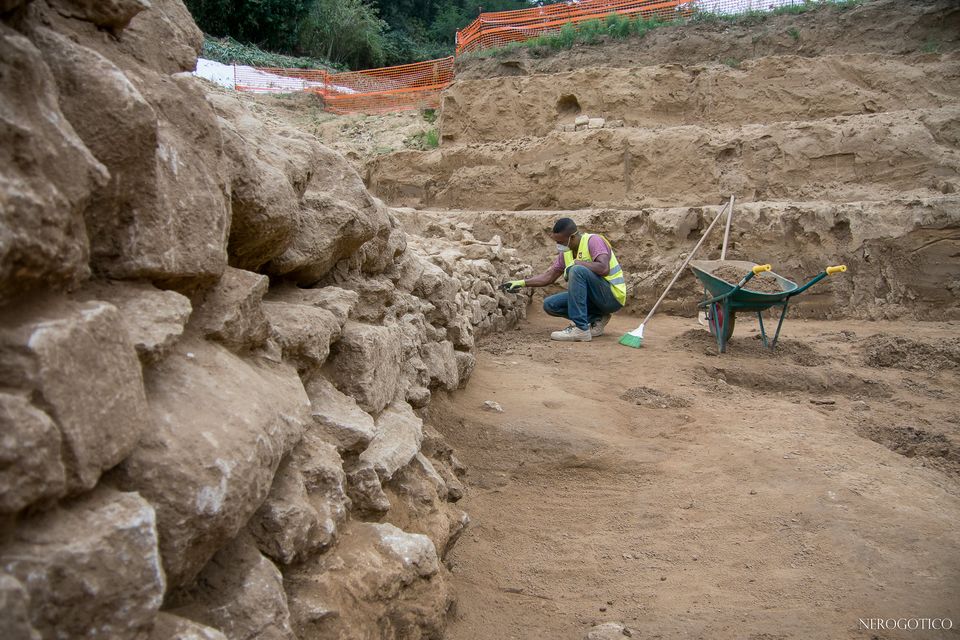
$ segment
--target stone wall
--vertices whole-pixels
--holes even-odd
[[[439,637],[452,599],[441,559],[469,520],[458,507],[463,469],[425,416],[432,393],[465,385],[474,365],[474,341],[485,332],[502,330],[524,316],[526,299],[497,292],[494,285],[527,268],[495,238],[478,243],[464,224],[433,240],[406,235],[390,208],[369,194],[348,162],[305,133],[259,119],[248,101],[206,86],[190,75],[202,37],[180,0],[6,0],[0,3],[0,523],[0,613],[7,638],[266,638]]]

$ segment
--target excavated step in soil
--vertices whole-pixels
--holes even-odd
[[[783,638],[865,638],[857,619],[894,615],[956,618],[960,591],[956,525],[960,512],[960,418],[955,401],[960,386],[956,358],[958,323],[787,322],[779,350],[763,350],[753,322],[740,322],[726,354],[718,355],[713,337],[692,318],[654,317],[639,351],[618,345],[617,338],[640,319],[615,316],[607,335],[588,343],[552,343],[547,334],[562,324],[534,309],[519,329],[491,336],[483,343],[471,387],[431,406],[431,416],[468,468],[466,493],[461,503],[473,522],[447,558],[459,600],[447,637],[453,640],[500,638],[580,639],[593,624],[623,622],[639,638]],[[905,353],[942,354],[938,366],[916,369],[878,366],[872,354],[877,343],[895,340]],[[502,406],[500,414],[482,409],[488,399]],[[593,370],[577,366],[584,361],[598,364]]]
[[[508,209],[574,209],[602,206],[661,206],[694,205],[715,202],[725,194],[735,193],[740,200],[814,200],[849,201],[956,192],[960,187],[960,153],[957,149],[960,105],[934,109],[922,109],[795,122],[708,128],[694,125],[653,130],[633,128],[554,132],[545,137],[497,143],[441,147],[429,152],[406,151],[376,158],[367,165],[366,183],[375,194],[396,206]]]
[[[529,136],[544,136],[561,126],[572,125],[579,114],[606,119],[606,126],[622,123],[629,127],[652,128],[685,125],[737,125],[814,119],[917,108],[936,108],[956,103],[960,95],[960,54],[895,56],[874,54],[848,54],[809,58],[801,56],[776,56],[688,65],[672,64],[628,68],[594,67],[568,72],[511,78],[459,79],[443,94],[441,129],[442,142],[494,142]]]

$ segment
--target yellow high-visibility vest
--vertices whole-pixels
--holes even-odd
[[[625,305],[627,290],[624,275],[610,243],[603,235],[599,236],[606,242],[610,250],[609,272],[604,278],[610,285],[615,297],[621,305]],[[590,254],[588,243],[593,234],[583,233],[581,238],[575,259],[572,250],[566,251],[563,255],[565,271],[577,260],[592,262],[595,257]]]

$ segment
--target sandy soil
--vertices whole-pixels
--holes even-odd
[[[960,638],[960,632],[858,632],[858,617],[951,617],[960,628],[960,445],[960,343],[957,323],[885,323],[787,320],[778,352],[763,351],[749,318],[740,318],[728,353],[718,357],[711,336],[691,319],[655,317],[640,351],[617,345],[619,336],[639,320],[615,316],[608,335],[591,343],[552,343],[545,337],[559,323],[532,307],[531,320],[485,344],[468,389],[431,404],[431,416],[468,468],[468,492],[461,502],[473,523],[447,557],[460,601],[447,635],[452,640],[527,638],[580,638],[593,623],[620,620],[644,638]],[[501,403],[502,414],[482,409],[485,400]]]

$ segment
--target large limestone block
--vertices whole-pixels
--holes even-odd
[[[267,271],[273,275],[287,276],[300,284],[311,285],[320,280],[340,259],[348,257],[389,224],[386,207],[379,206],[369,194],[359,176],[343,157],[324,146],[317,150],[318,162],[303,195],[297,222],[297,232],[286,251],[266,265]]]
[[[355,399],[342,393],[323,376],[317,375],[307,380],[305,386],[311,405],[312,429],[344,451],[353,451],[366,448],[375,435],[375,424],[373,418],[359,407]]]
[[[400,469],[409,463],[419,451],[423,436],[423,422],[406,402],[395,402],[385,409],[376,419],[376,433],[370,444],[358,458],[360,465],[374,468],[382,482],[386,482]]]
[[[21,583],[10,575],[0,573],[0,610],[4,623],[4,636],[6,640],[41,640],[41,636],[31,623],[29,612],[29,595]]]
[[[25,38],[5,25],[0,24],[0,303],[19,293],[40,286],[68,286],[88,277],[89,243],[82,215],[94,190],[108,180],[108,171],[88,150],[61,111],[54,79],[36,47]]]
[[[422,356],[430,382],[431,387],[440,387],[447,390],[456,390],[459,385],[459,370],[453,343],[449,341],[431,342],[423,345]]]
[[[171,586],[179,586],[192,579],[223,543],[237,533],[266,499],[279,462],[303,434],[309,403],[295,370],[287,365],[277,365],[264,361],[244,361],[218,345],[195,340],[181,342],[166,360],[147,371],[146,379],[149,408],[154,427],[117,471],[115,481],[123,488],[138,491],[156,507],[165,569]]]
[[[99,27],[108,28],[113,31],[119,31],[125,28],[135,16],[151,6],[149,0],[54,0],[51,2],[62,15],[91,22]]]
[[[0,513],[14,513],[39,500],[61,497],[66,492],[66,473],[61,454],[61,443],[60,432],[47,414],[33,406],[26,394],[18,395],[0,392]]]
[[[333,347],[328,369],[330,377],[340,391],[355,398],[362,409],[372,413],[378,413],[392,401],[398,391],[401,373],[401,349],[402,333],[397,327],[377,326],[348,321],[344,326],[341,338]]]
[[[228,267],[214,288],[209,291],[205,299],[196,312],[198,323],[205,336],[220,343],[237,352],[254,349],[264,343],[270,334],[270,327],[262,307],[262,300],[269,287],[269,278],[247,271]]]
[[[228,640],[220,631],[187,619],[165,612],[160,612],[157,617],[149,640]]]
[[[128,335],[143,363],[155,362],[163,358],[182,335],[192,310],[190,299],[174,291],[158,289],[149,284],[108,281],[88,285],[77,295],[81,298],[103,300],[117,306]]]
[[[156,195],[145,191],[143,201],[138,203],[135,216],[118,220],[98,219],[91,222],[108,230],[105,234],[113,246],[104,248],[104,254],[114,249],[117,260],[97,262],[97,268],[117,278],[146,279],[186,291],[215,281],[223,272],[227,262],[227,243],[230,220],[229,196],[222,142],[216,117],[206,102],[198,80],[187,75],[168,76],[142,71],[138,88],[159,115],[155,153]]]
[[[422,533],[430,538],[441,557],[444,557],[462,533],[469,522],[467,514],[448,502],[449,491],[447,483],[432,462],[422,454],[417,454],[408,465],[401,469],[384,488],[392,506],[386,517],[389,522],[411,533]]]
[[[393,525],[357,522],[350,525],[340,542],[333,550],[285,572],[285,583],[295,632],[302,638],[381,638],[389,640],[412,638],[439,638],[443,636],[447,611],[453,600],[432,542],[424,535],[406,533]]]
[[[359,302],[360,295],[355,291],[334,286],[315,288],[304,288],[288,285],[281,285],[270,289],[265,299],[269,301],[284,302],[319,307],[328,311],[334,315],[342,328]]]
[[[259,552],[249,535],[242,534],[218,551],[203,570],[195,586],[177,593],[173,597],[174,604],[173,613],[220,630],[230,640],[296,640],[290,625],[290,617],[281,572]]]
[[[294,362],[299,370],[303,372],[318,368],[325,362],[330,352],[330,344],[339,338],[342,324],[334,315],[325,309],[313,306],[280,302],[263,302],[263,310],[271,327],[273,337],[281,348],[284,358]]]
[[[108,303],[96,301],[77,303],[61,299],[48,299],[6,314],[0,321],[0,384],[32,393],[33,402],[43,407],[59,428],[62,440],[61,456],[66,469],[67,490],[74,493],[92,488],[103,471],[119,463],[135,446],[148,423],[147,409],[140,364],[117,309]]]
[[[165,583],[158,550],[156,522],[153,508],[137,494],[101,488],[65,506],[19,522],[10,541],[0,548],[0,569],[16,577],[28,591],[30,621],[45,638],[146,638],[164,597]]]
[[[285,564],[301,561],[328,547],[333,543],[339,527],[346,517],[349,504],[345,488],[345,475],[335,446],[324,441],[309,431],[290,456],[281,464],[267,498],[251,521],[250,529],[261,551],[276,561]]]
[[[135,16],[124,32],[118,47],[131,57],[136,65],[154,69],[164,74],[191,71],[195,69],[197,57],[203,44],[203,34],[197,26],[182,0],[149,0],[151,7]]]
[[[296,232],[300,203],[300,193],[297,187],[306,183],[316,161],[314,150],[320,146],[310,135],[291,129],[282,129],[271,122],[266,122],[248,109],[237,96],[211,91],[207,97],[218,116],[226,154],[229,160],[232,214],[228,248],[230,264],[235,267],[255,270],[285,252]]]

